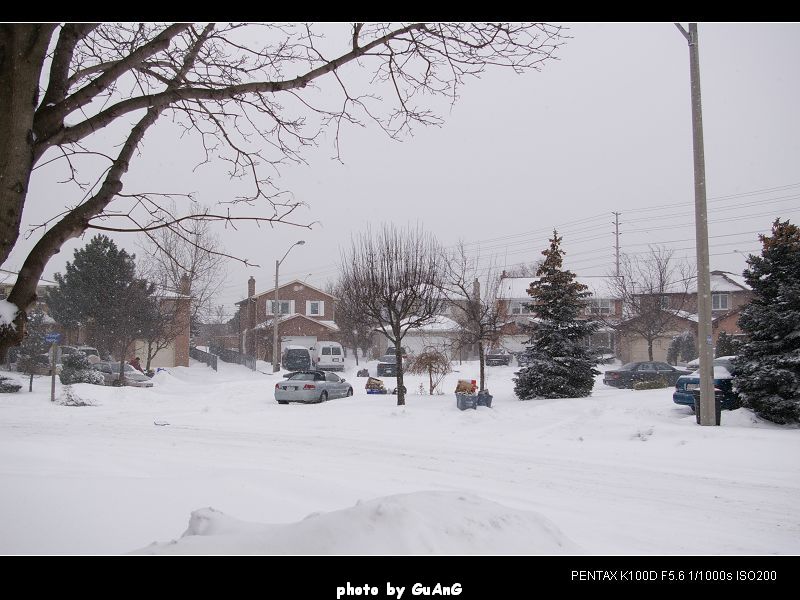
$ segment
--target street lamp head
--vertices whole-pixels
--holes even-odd
[[[295,245],[301,245],[305,244],[305,241],[303,240],[297,241]]]

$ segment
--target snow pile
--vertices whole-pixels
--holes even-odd
[[[9,325],[14,328],[13,321],[18,312],[18,307],[14,304],[4,299],[0,301],[0,326]]]
[[[167,543],[156,543],[133,553],[156,554],[253,554],[294,555],[301,554],[378,555],[565,554],[580,554],[583,550],[566,537],[552,522],[535,512],[516,510],[468,493],[426,491],[384,497],[366,502],[358,502],[354,507],[326,513],[315,513],[298,522],[284,525],[268,525],[243,522],[210,507],[192,512],[188,528],[181,538]]]

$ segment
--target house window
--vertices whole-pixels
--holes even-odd
[[[612,313],[612,303],[610,298],[591,298],[586,309],[586,314],[601,315],[607,315]]]
[[[712,293],[712,310],[729,310],[729,294],[725,293]]]
[[[309,316],[322,316],[324,313],[324,301],[306,301],[306,314]]]
[[[663,310],[668,310],[670,307],[670,300],[669,296],[663,295],[660,298],[660,308]]]
[[[529,304],[521,302],[512,302],[510,309],[512,315],[522,315],[533,314]]]
[[[291,301],[279,301],[280,306],[280,310],[277,314],[290,314],[291,310]],[[275,301],[270,301],[270,314],[274,314],[276,313],[275,309],[276,305]]]

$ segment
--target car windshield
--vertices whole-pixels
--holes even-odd
[[[622,366],[618,369],[616,370],[623,371],[629,371],[634,370],[639,363],[638,363],[632,362],[634,363],[628,363]]]
[[[135,373],[139,373],[129,364],[125,362],[124,371],[127,375],[132,372]],[[120,369],[120,362],[110,363],[110,366],[113,372],[118,373]]]
[[[299,372],[291,375],[287,379],[291,380],[302,381],[312,381],[317,378],[317,374],[312,372]]]

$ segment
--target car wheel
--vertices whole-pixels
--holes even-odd
[[[320,396],[318,402],[322,403],[323,402],[327,401],[328,397],[328,395],[327,391],[323,391]]]
[[[284,401],[278,400],[277,402],[280,404],[288,404],[288,401]]]
[[[354,388],[350,387],[347,392],[346,396],[349,397],[353,396],[353,389]]]

